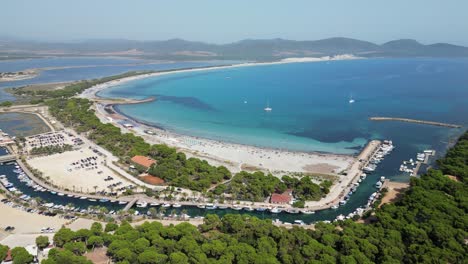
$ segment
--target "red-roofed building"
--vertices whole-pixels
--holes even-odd
[[[153,159],[145,156],[133,156],[135,157],[131,158],[131,161],[136,164],[146,168],[147,169],[151,167],[152,165],[156,163],[157,162]]]
[[[289,204],[292,200],[293,196],[292,195],[292,190],[288,190],[290,189],[287,190],[281,194],[277,193],[274,193],[271,195],[270,202],[276,204]]]

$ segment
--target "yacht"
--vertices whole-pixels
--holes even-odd
[[[176,203],[171,206],[174,208],[180,208],[182,205],[178,203]]]
[[[242,207],[238,206],[239,205],[234,205],[232,208],[232,209],[237,211],[242,210]]]
[[[208,210],[212,210],[217,209],[217,206],[211,203],[207,203],[209,204],[206,204],[205,208]]]
[[[119,201],[118,204],[121,205],[127,204],[127,202],[125,201]]]
[[[381,182],[385,181],[385,177],[383,176],[381,176],[380,179]]]
[[[382,183],[383,182],[379,181],[375,184],[376,188],[380,189],[382,187]]]
[[[260,207],[255,209],[257,210],[256,211],[262,212],[266,211],[266,208]]]
[[[149,204],[151,205],[149,206],[155,207],[161,205],[159,203],[153,202]]]
[[[110,201],[107,199],[100,199],[99,202],[103,203],[108,202]]]
[[[305,225],[304,221],[300,220],[294,220],[294,224],[303,225]]]
[[[89,201],[94,202],[98,201],[95,199],[89,199]]]
[[[338,205],[334,205],[330,208],[335,210],[339,208],[339,206]]]
[[[172,205],[168,203],[164,203],[162,206],[162,207],[167,208],[171,206]]]
[[[272,110],[272,109],[269,105],[269,103],[267,103],[267,105],[264,109],[264,111],[269,112],[273,111]]]
[[[224,210],[230,208],[228,206],[224,205],[220,205],[219,207],[218,205],[218,209]]]
[[[279,208],[277,207],[273,207],[275,208],[270,209],[270,212],[275,214],[280,213],[283,211]]]
[[[286,212],[290,214],[298,214],[299,212],[299,210],[297,209],[287,209]]]
[[[58,196],[64,196],[66,194],[62,193],[57,193]]]
[[[311,214],[315,214],[315,211],[311,210],[301,210],[299,211],[303,214],[310,215]]]
[[[244,207],[241,209],[243,209],[250,212],[255,210],[251,207],[249,206]]]
[[[140,201],[136,203],[138,208],[146,208],[148,204],[147,202],[143,201],[140,202]]]
[[[201,209],[205,209],[205,205],[201,204],[198,204],[197,207]]]
[[[68,194],[67,197],[73,198],[75,196],[72,194]]]

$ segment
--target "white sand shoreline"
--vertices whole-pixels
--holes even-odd
[[[260,170],[271,173],[277,176],[294,173],[311,174],[324,174],[337,176],[337,174],[350,168],[355,159],[353,155],[312,152],[304,152],[251,146],[180,134],[156,128],[119,113],[112,116],[118,116],[122,119],[128,119],[138,123],[138,127],[130,130],[116,124],[125,132],[132,132],[142,137],[148,142],[154,144],[165,144],[177,148],[185,153],[190,157],[195,156],[206,160],[213,165],[224,165],[233,172],[244,170]],[[312,62],[336,60],[360,59],[351,55],[341,55],[334,57],[310,58],[290,58],[275,62],[261,63],[247,63],[231,65],[178,70],[146,74],[119,79],[91,87],[78,96],[97,101],[96,108],[96,114],[103,123],[114,123],[99,101],[105,99],[98,96],[97,93],[116,85],[140,79],[176,73],[202,71],[254,66],[290,63]],[[155,131],[154,135],[146,134],[145,130]]]

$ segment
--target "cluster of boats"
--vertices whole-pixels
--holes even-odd
[[[369,161],[369,164],[365,167],[362,169],[366,172],[372,172],[376,169],[378,164],[382,161],[383,161],[384,157],[389,154],[394,148],[393,142],[390,140],[384,140],[380,147],[379,148],[372,156]]]
[[[255,211],[260,212],[268,212],[276,214],[283,212],[294,214],[302,213],[305,214],[314,214],[315,211],[300,209],[302,210],[291,208],[284,208],[276,207],[270,208],[260,207],[254,208],[250,206],[245,206],[235,205],[231,206],[222,204],[205,203],[207,204],[200,204],[196,207],[200,209],[211,210],[221,210],[230,209],[236,211],[244,210],[245,211],[251,212]],[[178,203],[171,204],[169,203],[149,203],[145,201],[139,201],[135,204],[137,208],[145,208],[148,206],[153,207],[160,206],[164,208],[170,208],[168,207],[176,208],[180,208],[182,205]]]
[[[417,173],[415,170],[418,163],[419,162],[420,163],[425,162],[427,157],[434,154],[434,150],[425,150],[421,153],[417,153],[416,160],[413,160],[412,158],[408,161],[403,161],[403,162],[400,166],[399,171],[407,173],[410,173],[411,176],[416,176],[416,172]]]

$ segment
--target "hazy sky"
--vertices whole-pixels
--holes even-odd
[[[14,36],[27,39],[46,40],[71,40],[117,38],[144,40],[161,40],[173,38],[179,38],[217,43],[225,43],[248,38],[283,38],[299,40],[312,40],[338,36],[355,38],[381,43],[390,40],[405,38],[413,38],[423,43],[446,42],[468,46],[468,0],[300,0],[230,0],[107,0],[2,0],[0,15],[0,36]]]

